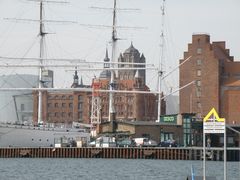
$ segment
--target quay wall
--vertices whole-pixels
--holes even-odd
[[[149,147],[143,148],[121,148],[117,147],[111,148],[96,148],[90,147],[76,148],[72,147],[62,148],[45,147],[33,148],[14,148],[11,147],[7,148],[0,148],[0,158],[21,158],[25,157],[34,158],[106,158],[141,159],[153,159],[176,160],[203,160],[203,152],[202,148],[147,148]],[[208,160],[221,161],[223,160],[223,156],[224,152],[222,148],[207,150],[206,156]],[[232,149],[227,151],[228,161],[239,161],[240,149],[236,148],[237,149]]]

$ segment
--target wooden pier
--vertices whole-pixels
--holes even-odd
[[[152,159],[175,160],[202,160],[203,156],[203,152],[202,148],[147,148],[149,147],[143,148],[132,147],[130,148],[117,148],[119,147],[111,148],[94,148],[90,147],[76,148],[55,148],[51,147],[47,148],[46,147],[42,148],[43,147],[35,148],[13,148],[0,148],[0,158],[20,158],[24,157],[35,158],[108,158],[131,159]],[[216,161],[223,161],[223,148],[213,148],[207,152],[210,154],[208,159]],[[239,148],[228,149],[228,160],[235,160],[235,161],[239,160],[239,156],[240,152]]]

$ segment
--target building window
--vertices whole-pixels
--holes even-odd
[[[197,107],[200,108],[201,108],[201,103],[199,102],[197,102]]]
[[[78,113],[79,119],[80,120],[84,119],[83,118],[83,114],[82,111]]]
[[[70,94],[69,99],[72,100],[73,98],[72,94],[71,96]]]
[[[171,132],[161,132],[161,141],[173,140],[173,133]]]
[[[66,103],[62,103],[62,107],[66,108]]]
[[[48,106],[49,108],[52,107],[52,103],[48,103]]]
[[[197,70],[197,76],[201,76],[201,70]]]
[[[78,110],[82,110],[82,103],[78,103]]]
[[[187,117],[183,119],[183,128],[184,136],[183,134],[184,139],[183,140],[184,142],[184,146],[190,146],[191,144],[191,121],[190,117]]]
[[[132,103],[133,101],[133,97],[128,97],[128,103]]]
[[[202,48],[197,48],[197,54],[201,54],[202,52]]]
[[[71,103],[69,103],[69,108],[72,108],[73,106],[73,104]]]
[[[58,103],[55,103],[55,107],[58,107]]]
[[[197,80],[197,86],[200,87],[201,85],[201,81],[199,80]]]
[[[201,59],[197,59],[197,65],[201,65],[202,64],[202,60]]]
[[[78,97],[78,101],[83,101],[83,96],[79,95]]]
[[[201,89],[199,87],[196,92],[196,96],[199,97],[201,97]]]

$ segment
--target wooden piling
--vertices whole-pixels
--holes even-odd
[[[128,147],[119,148],[121,147],[101,148],[84,147],[82,148],[70,147],[58,148],[50,147],[46,148],[42,147],[36,148],[16,148],[8,147],[6,148],[0,148],[0,158],[17,158],[21,157],[42,158],[109,158],[132,159],[156,159],[179,160],[202,160],[203,156],[203,152],[202,148],[165,148],[159,147],[155,148],[145,147],[144,148],[140,147],[132,147],[126,148]],[[216,149],[212,150],[213,154],[213,158],[210,160],[219,161],[223,161],[223,149]],[[237,156],[236,155],[240,150],[233,150],[228,152],[228,160],[236,160]]]

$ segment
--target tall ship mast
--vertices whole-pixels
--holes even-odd
[[[160,122],[161,111],[162,93],[161,94],[162,88],[162,81],[163,69],[164,53],[164,43],[165,45],[164,40],[165,36],[164,31],[164,24],[165,8],[165,0],[163,0],[161,8],[162,14],[161,32],[161,37],[160,35],[161,41],[161,45],[160,43],[161,48],[161,52],[159,53],[161,53],[159,62],[158,79],[158,93],[159,91],[158,98],[158,107],[157,122]]]
[[[39,72],[39,88],[41,88],[43,87],[43,83],[42,76],[43,69],[42,64],[43,66],[44,50],[44,46],[45,36],[47,33],[43,30],[45,30],[44,27],[43,17],[44,13],[43,5],[43,1],[41,0],[40,3],[40,29],[39,33],[40,37],[40,56],[39,65],[40,63]],[[42,123],[43,122],[42,119],[42,91],[39,91],[38,102],[38,124]]]
[[[118,38],[117,39],[116,22],[116,0],[114,0],[113,17],[112,34],[112,54],[111,63],[112,61],[111,67],[114,67],[113,63],[115,62],[116,45]],[[111,121],[115,120],[115,115],[114,100],[114,96],[113,92],[110,92],[109,95],[109,121]],[[114,70],[111,70],[110,88],[110,91],[114,90],[115,82],[114,83],[115,74]]]

